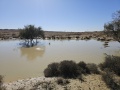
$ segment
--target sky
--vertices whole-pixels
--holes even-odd
[[[13,29],[24,28],[25,25],[29,25],[31,24],[37,26],[35,27],[41,26],[43,30],[48,31],[63,31],[68,32],[66,31],[74,32],[93,31],[101,31],[105,28],[103,28],[104,24],[110,21],[112,21],[112,14],[117,11],[120,10],[120,0],[0,0],[0,29]]]

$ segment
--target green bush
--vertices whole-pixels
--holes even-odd
[[[59,63],[51,63],[53,64],[49,64],[48,66],[44,71],[44,73],[45,77],[56,77],[60,75],[59,67]]]
[[[79,78],[80,77],[82,81],[82,74],[91,74],[91,73],[95,74],[99,74],[99,71],[97,65],[92,63],[91,64],[87,64],[84,62],[83,61],[78,63],[77,65],[74,61],[70,60],[72,61],[67,60],[63,60],[65,61],[61,61],[60,63],[53,63],[48,65],[48,66],[44,71],[45,78],[46,77],[58,77],[58,76],[66,78]]]
[[[61,62],[60,65],[59,69],[62,77],[67,78],[75,78],[79,76],[80,75],[77,64],[73,61],[69,61],[65,60]]]
[[[44,71],[45,78],[46,77],[56,77],[60,76],[66,78],[75,78],[80,75],[78,68],[78,66],[75,62],[71,61],[63,60],[65,61],[60,62],[60,64],[58,63],[53,63],[48,65],[48,66]]]
[[[111,87],[111,90],[120,90],[120,84],[116,83],[113,78],[114,78],[114,74],[113,76],[114,73],[110,72],[109,68],[108,70],[107,68],[103,74],[102,72],[102,78],[103,80],[110,89]]]
[[[116,56],[112,56],[108,55],[105,57],[105,61],[103,63],[99,64],[99,66],[101,70],[105,70],[107,68],[111,71],[112,71],[116,74],[120,76],[120,57]]]
[[[77,64],[79,68],[79,71],[83,74],[90,74],[90,71],[85,62],[82,61]]]
[[[100,73],[96,64],[92,63],[88,63],[90,64],[87,64],[87,66],[91,74],[99,74]]]

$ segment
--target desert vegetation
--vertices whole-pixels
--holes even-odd
[[[107,69],[106,69],[104,73],[100,74],[102,75],[103,82],[104,81],[108,87],[112,90],[120,90],[120,78],[119,80],[120,77],[118,77],[112,72]]]
[[[103,71],[106,71],[104,70],[109,69],[110,72],[114,72],[116,75],[120,76],[120,57],[116,56],[111,56],[108,55],[105,57],[105,61],[103,63],[99,64],[100,69]]]
[[[53,64],[49,64],[48,67],[44,70],[45,76],[46,77],[50,77],[55,76],[56,77],[60,75],[60,73],[58,69],[59,67],[59,63],[51,63]]]
[[[49,64],[48,66],[44,71],[44,75],[47,77],[53,77],[60,76],[58,77],[69,78],[79,78],[83,75],[82,74],[86,75],[87,74],[99,74],[98,66],[96,64],[90,63],[86,64],[86,63],[82,61],[82,62],[77,63],[71,60],[69,61],[70,60],[66,60],[62,61],[56,65],[56,63]],[[57,72],[57,75],[56,74]]]
[[[3,85],[3,77],[4,76],[0,75],[0,90],[6,90],[6,89]]]
[[[107,86],[113,90],[120,90],[120,57],[116,56],[112,56],[108,55],[105,57],[105,61],[103,63],[99,64],[99,66],[102,71],[101,76],[102,74],[102,79],[103,79]]]
[[[111,22],[107,23],[104,25],[104,29],[105,33],[109,36],[111,36],[116,40],[119,42],[120,42],[120,10],[116,12],[113,14],[113,20]]]
[[[57,82],[58,85],[66,85],[70,83],[71,82],[67,79],[62,78],[58,78],[56,82]]]
[[[102,79],[111,90],[120,90],[120,76],[119,78],[120,74],[120,57],[116,56],[114,56],[106,55],[105,60],[104,62],[98,65],[97,65],[93,63],[86,63],[82,61],[78,63],[75,62],[71,60],[70,61],[68,60],[61,61],[60,63],[55,63],[49,64],[47,68],[44,71],[44,75],[47,77],[56,77],[56,76],[58,77],[67,78],[69,79],[74,78],[84,81],[83,79],[83,75],[98,74],[102,76]],[[58,81],[58,84],[63,84],[63,79],[60,78]],[[56,72],[57,74],[57,75],[55,74]]]
[[[25,40],[25,45],[28,46],[32,46],[37,44],[37,38],[42,38],[43,40],[44,36],[44,33],[41,27],[36,27],[33,25],[28,25],[26,26],[22,29],[20,29],[20,38]],[[36,41],[33,40],[36,39]]]

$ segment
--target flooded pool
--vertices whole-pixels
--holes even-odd
[[[94,63],[98,64],[104,61],[105,54],[112,55],[120,56],[120,43],[113,41],[109,43],[108,47],[105,48],[104,43],[105,42],[102,42],[94,40],[84,41],[86,40],[39,40],[39,42],[37,46],[29,48],[22,47],[20,44],[21,41],[19,40],[13,40],[15,41],[10,40],[8,41],[0,41],[0,75],[4,75],[4,81],[8,82],[11,81],[19,79],[29,78],[32,77],[43,76],[43,71],[47,66],[49,64],[53,62],[59,62],[63,60],[74,60],[75,62],[84,61],[87,63]]]

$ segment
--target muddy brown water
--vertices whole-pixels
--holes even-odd
[[[115,55],[120,56],[120,43],[113,41],[108,44],[109,47],[105,47],[103,42],[98,41],[94,40],[84,41],[86,40],[37,40],[39,41],[38,45],[33,47],[29,48],[22,47],[19,43],[22,41],[18,40],[9,40],[7,41],[0,41],[0,75],[3,75],[4,77],[4,81],[7,82],[13,81],[15,80],[28,78],[33,77],[43,76],[44,75],[43,72],[47,65],[53,62],[59,62],[63,60],[73,60],[76,62],[85,61],[83,62],[90,63],[94,63],[98,64],[104,61],[105,54],[111,55]]]

